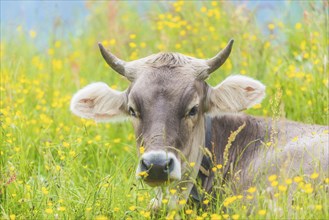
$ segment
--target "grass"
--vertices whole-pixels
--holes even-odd
[[[307,123],[328,124],[328,113],[327,30],[325,24],[327,6],[321,3],[311,4],[304,2],[299,3],[308,14],[303,19],[291,25],[282,20],[274,20],[265,27],[266,33],[254,21],[254,12],[225,2],[174,2],[162,4],[151,4],[149,12],[143,16],[138,15],[132,2],[89,3],[90,16],[84,32],[77,38],[58,38],[55,34],[49,38],[49,47],[41,49],[35,46],[38,39],[38,30],[27,30],[21,26],[10,36],[1,42],[1,89],[0,203],[1,219],[147,219],[153,216],[146,207],[154,194],[153,190],[134,179],[137,160],[133,130],[129,122],[121,124],[99,124],[73,116],[69,110],[69,103],[73,94],[81,87],[95,81],[104,81],[116,89],[124,90],[129,82],[108,68],[98,52],[97,44],[99,40],[116,55],[124,60],[132,60],[160,51],[175,51],[205,59],[214,55],[232,38],[236,39],[231,57],[222,68],[211,76],[208,83],[214,86],[230,74],[244,74],[255,78],[267,85],[267,99],[246,112],[250,114],[286,118]],[[202,211],[188,205],[178,213],[183,219],[242,219],[247,218],[256,219],[329,219],[329,202],[326,190],[329,186],[329,179],[315,172],[312,179],[302,175],[298,177],[274,177],[268,174],[269,178],[240,195],[235,195],[228,186],[218,186],[225,192],[215,205]],[[295,203],[289,207],[287,191],[293,185],[298,187],[293,195]],[[165,205],[156,218],[171,218],[173,213],[167,215]],[[206,198],[203,203],[211,203],[211,198]],[[267,193],[268,187],[275,193]]]

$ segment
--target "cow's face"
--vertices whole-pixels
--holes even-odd
[[[203,144],[204,135],[203,116],[205,105],[205,96],[208,88],[205,82],[198,80],[191,74],[181,74],[179,69],[170,69],[165,67],[153,70],[140,76],[131,86],[127,93],[127,108],[132,118],[138,147],[142,147],[145,152],[140,157],[140,162],[137,168],[137,177],[142,176],[147,183],[151,185],[157,185],[169,180],[174,180],[181,179],[182,169],[182,164],[197,160],[196,156],[191,151],[199,147]]]
[[[174,53],[163,53],[154,55],[135,61],[127,63],[117,58],[108,52],[100,45],[103,56],[109,65],[118,72],[126,77],[132,82],[129,88],[123,92],[114,91],[103,83],[94,83],[82,89],[71,100],[71,110],[79,116],[94,119],[98,121],[107,121],[121,118],[130,117],[134,125],[138,151],[143,148],[143,152],[139,154],[140,161],[137,167],[137,177],[143,178],[145,182],[152,186],[157,186],[169,181],[180,180],[183,174],[188,171],[188,164],[194,161],[196,169],[200,166],[202,155],[201,149],[204,145],[205,130],[204,125],[204,117],[206,113],[213,116],[224,113],[237,112],[247,108],[264,98],[264,86],[259,82],[246,77],[238,76],[230,77],[216,87],[210,87],[204,81],[210,73],[223,64],[230,53],[233,41],[229,45],[215,57],[209,60],[201,60]]]

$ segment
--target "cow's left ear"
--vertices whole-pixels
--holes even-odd
[[[211,87],[207,96],[207,113],[213,116],[218,115],[225,113],[232,113],[239,112],[251,107],[256,104],[261,102],[265,95],[265,86],[258,81],[248,77],[238,75],[234,75],[227,78],[220,84],[213,88]]]
[[[72,98],[70,108],[73,113],[80,117],[85,118],[89,118],[99,122],[103,121],[116,121],[124,119],[128,116],[126,104],[126,93],[117,91],[110,88],[107,84],[100,82],[89,85],[78,91]]]

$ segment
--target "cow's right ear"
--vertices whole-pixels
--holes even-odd
[[[100,82],[89,85],[78,91],[73,97],[71,101],[70,108],[73,113],[78,116],[84,118],[94,119],[96,121],[116,121],[121,120],[127,118],[128,114],[126,104],[126,93],[117,91],[110,88],[107,84]]]
[[[265,96],[265,86],[260,82],[251,78],[239,75],[235,75],[227,78],[220,84],[213,88],[211,87],[207,96],[208,100],[208,109],[207,113],[212,116],[220,115],[227,113],[234,113],[242,111],[249,108],[258,103],[260,103]]]

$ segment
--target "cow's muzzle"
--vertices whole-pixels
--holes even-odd
[[[152,151],[146,153],[142,155],[140,162],[137,168],[137,177],[142,177],[147,184],[151,186],[156,186],[164,184],[167,182],[181,179],[181,168],[180,163],[174,154],[170,152],[160,151]]]

